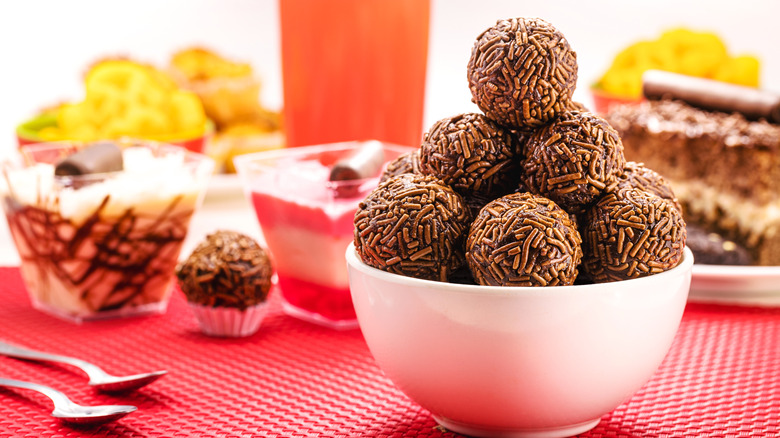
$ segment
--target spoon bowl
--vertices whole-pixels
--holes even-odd
[[[137,410],[137,407],[129,405],[106,405],[84,406],[76,403],[72,401],[63,393],[50,387],[35,383],[8,379],[0,378],[0,386],[31,390],[36,391],[48,397],[54,404],[54,409],[51,414],[54,417],[68,423],[82,425],[96,425],[114,421],[124,416]]]
[[[115,376],[108,373],[96,365],[77,358],[47,353],[13,345],[0,341],[0,354],[21,359],[61,363],[77,367],[89,376],[89,384],[97,390],[105,392],[121,392],[133,390],[149,384],[166,374],[165,370],[126,376]]]
[[[104,374],[99,377],[93,374],[90,378],[89,385],[102,392],[121,392],[134,390],[147,385],[158,379],[168,372],[164,370],[154,372],[130,375],[126,376],[116,376]]]

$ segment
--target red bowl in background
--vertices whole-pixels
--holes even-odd
[[[601,115],[605,115],[614,107],[618,105],[629,104],[637,104],[645,100],[641,97],[632,97],[616,95],[605,91],[596,87],[591,87],[590,90],[594,108],[593,108],[596,113]]]
[[[47,127],[56,125],[56,114],[49,112],[44,112],[18,125],[16,129],[16,134],[18,147],[43,142],[37,134],[43,129]],[[208,142],[215,132],[215,127],[213,122],[208,119],[204,134],[199,137],[188,139],[166,141],[161,143],[170,144],[183,147],[192,152],[199,153],[204,153]]]

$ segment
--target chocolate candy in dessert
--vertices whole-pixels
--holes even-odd
[[[635,188],[645,190],[671,202],[681,213],[682,208],[669,183],[659,174],[655,171],[647,167],[642,163],[638,163],[631,161],[626,161],[623,171],[618,177],[617,188]]]
[[[569,214],[548,198],[527,193],[514,193],[492,201],[483,208],[470,228],[466,245],[466,260],[474,278],[480,285],[503,286],[552,286],[573,284],[578,275],[578,266],[582,258],[581,237]]]
[[[57,163],[55,167],[55,175],[60,176],[70,176],[121,171],[123,168],[123,158],[121,148],[114,142],[99,142],[88,145],[76,152],[64,158]]]
[[[725,239],[716,233],[709,232],[698,226],[687,224],[687,235],[686,246],[693,252],[695,263],[699,264],[720,265],[751,265],[750,255],[745,248],[732,241]]]
[[[583,267],[595,283],[625,280],[659,273],[677,266],[681,260],[686,241],[686,225],[679,210],[669,201],[643,190],[632,188],[623,188],[609,192],[587,211],[581,226],[583,242]]]
[[[349,183],[333,184],[329,185],[334,195],[339,198],[351,198],[356,196],[360,191],[361,180],[375,177],[379,175],[385,161],[384,146],[378,141],[366,141],[364,142],[358,142],[359,146],[353,151],[331,165],[328,180],[330,183],[343,182],[345,181]]]
[[[473,100],[488,117],[503,125],[526,130],[537,128],[552,120],[566,109],[576,86],[578,65],[575,53],[562,33],[548,22],[538,18],[515,18],[499,21],[479,35],[473,47],[467,67],[468,81]]]
[[[419,174],[421,173],[420,168],[420,150],[419,148],[401,155],[395,159],[388,163],[381,176],[379,183],[381,183],[395,176],[406,173]]]
[[[466,113],[436,121],[425,134],[420,149],[420,169],[422,173],[435,176],[464,196],[475,194],[490,197],[497,197],[509,192],[519,179],[515,157],[517,148],[515,138],[511,133],[481,114],[473,113]]]
[[[354,243],[357,252],[363,262],[376,268],[401,275],[432,280],[446,281],[452,272],[463,264],[462,247],[469,221],[468,211],[461,196],[437,178],[429,175],[402,174],[383,182],[360,203],[354,218]]]
[[[616,183],[618,176],[623,170],[625,162],[620,136],[604,119],[589,112],[566,111],[559,118],[534,132],[528,139],[525,145],[522,167],[524,172],[524,183],[529,191],[550,198],[571,213],[580,213],[600,197],[605,191]]]
[[[206,239],[197,246],[187,259],[177,266],[176,273],[180,287],[189,302],[215,307],[230,307],[244,309],[265,301],[270,290],[273,271],[269,256],[265,249],[249,236],[234,231],[220,230],[206,236]]]
[[[330,181],[339,181],[369,178],[376,176],[380,170],[385,161],[384,151],[381,143],[377,141],[368,141],[362,143],[353,153],[338,161],[331,168],[329,178]]]
[[[642,75],[642,92],[647,99],[658,100],[669,98],[680,100],[692,106],[706,110],[742,114],[747,120],[759,120],[763,119],[775,123],[780,123],[780,94],[770,92],[753,87],[738,85],[716,80],[696,77],[658,70],[649,70]]]
[[[207,236],[205,240],[199,244],[188,258],[177,266],[176,274],[182,291],[202,330],[206,335],[225,337],[237,337],[248,336],[257,332],[267,312],[267,297],[271,287],[272,266],[267,252],[253,238],[237,232],[221,230]]]

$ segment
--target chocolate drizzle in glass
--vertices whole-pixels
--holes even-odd
[[[136,212],[132,207],[125,210],[118,216],[108,216],[105,212],[111,198],[107,195],[94,211],[79,225],[60,215],[58,207],[50,210],[35,206],[18,204],[12,197],[6,198],[5,207],[10,230],[17,244],[23,264],[35,266],[35,271],[27,270],[26,275],[34,271],[38,279],[29,279],[38,283],[42,293],[51,293],[56,286],[50,281],[57,278],[65,290],[78,295],[79,300],[91,311],[102,312],[159,301],[172,278],[181,245],[186,235],[188,224],[194,208],[181,208],[182,194],[171,200],[159,214],[153,215]]]

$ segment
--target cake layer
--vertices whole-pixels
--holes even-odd
[[[607,115],[608,122],[621,134],[626,159],[643,163],[663,176],[668,180],[683,207],[685,220],[721,235],[748,249],[754,265],[780,265],[780,126],[761,121],[751,122],[740,115],[705,111],[677,101],[664,100],[617,107]]]
[[[607,115],[607,120],[621,135],[626,159],[640,162],[669,179],[679,181],[696,180],[722,192],[760,204],[767,204],[780,199],[780,126],[771,124],[765,121],[751,122],[740,115],[704,111],[677,101],[647,101],[637,105],[626,105],[617,107]]]
[[[685,220],[689,223],[698,225],[706,230],[715,232],[747,249],[753,265],[780,265],[780,201],[764,204],[757,204],[746,199],[722,192],[699,181],[684,181],[669,180],[683,207]]]

